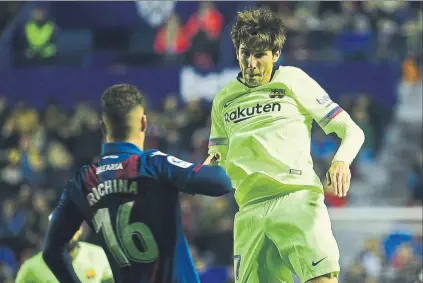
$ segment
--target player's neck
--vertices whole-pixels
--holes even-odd
[[[142,150],[144,150],[144,138],[140,139],[137,139],[131,138],[126,140],[123,142],[131,143],[135,145]]]
[[[106,136],[105,141],[106,143],[121,142],[131,143],[135,145],[142,150],[144,150],[144,142],[145,138],[144,136],[132,137],[129,138],[124,140],[116,140],[108,136]]]

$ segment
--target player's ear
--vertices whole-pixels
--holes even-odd
[[[146,115],[142,115],[141,120],[141,130],[142,132],[146,132],[147,128],[147,117]]]
[[[274,64],[275,63],[279,60],[281,54],[280,51],[277,51],[273,53],[273,60],[272,58]]]

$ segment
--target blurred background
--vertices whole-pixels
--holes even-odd
[[[0,282],[12,283],[19,267],[26,259],[41,249],[49,215],[56,204],[66,179],[80,166],[97,159],[102,141],[98,125],[98,101],[105,88],[116,83],[132,83],[144,92],[148,103],[149,128],[146,148],[156,148],[188,160],[202,162],[206,156],[210,125],[211,100],[222,87],[236,76],[238,69],[234,50],[229,34],[237,11],[248,6],[262,6],[279,13],[285,20],[287,39],[279,64],[300,67],[314,78],[353,118],[366,134],[365,144],[352,166],[352,187],[347,198],[339,199],[331,195],[325,196],[332,220],[332,227],[340,247],[342,272],[341,282],[356,283],[416,283],[422,264],[422,161],[422,47],[423,13],[421,2],[394,1],[330,2],[190,2],[168,1],[86,2],[5,2],[0,3]],[[184,226],[202,282],[219,283],[233,282],[232,267],[233,216],[237,210],[233,195],[220,198],[182,196]],[[323,178],[339,143],[333,135],[326,136],[319,127],[314,126],[312,152],[316,172]],[[83,240],[97,243],[92,234],[88,231]]]

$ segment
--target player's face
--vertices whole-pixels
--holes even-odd
[[[239,49],[237,53],[237,57],[240,66],[241,72],[245,81],[248,85],[253,87],[268,83],[270,80],[273,68],[273,64],[277,61],[280,55],[280,52],[273,53],[271,50],[255,50],[251,48],[248,48],[245,44],[241,43]]]

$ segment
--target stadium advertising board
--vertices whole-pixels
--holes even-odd
[[[6,96],[11,103],[23,100],[42,108],[49,99],[53,98],[65,107],[70,107],[76,102],[82,100],[97,102],[104,89],[113,84],[120,83],[129,83],[135,85],[144,92],[152,105],[159,106],[165,97],[169,94],[179,94],[187,101],[198,98],[211,100],[214,96],[226,83],[235,78],[238,72],[237,68],[216,69],[204,72],[196,70],[191,67],[173,66],[175,67],[159,67],[155,68],[145,67],[119,68],[56,68],[4,70],[0,71],[0,96]],[[396,100],[396,86],[400,76],[400,67],[389,64],[373,64],[348,63],[336,65],[306,64],[300,66],[326,89],[334,100],[345,94],[354,95],[366,93],[375,99],[377,103],[387,107],[392,107]]]
[[[319,83],[330,95],[332,99],[338,99],[343,95],[356,95],[364,93],[374,98],[376,102],[388,108],[393,106],[396,101],[396,86],[400,75],[399,68],[396,64],[388,63],[377,64],[359,63],[326,64],[316,63],[305,63],[296,65],[301,68]],[[202,72],[190,67],[186,67],[181,69],[180,78],[180,93],[185,100],[189,100],[200,97],[207,99],[211,99],[230,81],[236,78],[239,68],[233,68],[217,69],[206,72]]]

